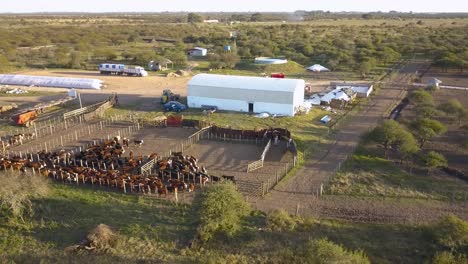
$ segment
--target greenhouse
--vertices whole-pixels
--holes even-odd
[[[67,88],[86,89],[101,89],[104,82],[98,79],[78,78],[61,77],[39,76],[22,75],[10,74],[0,74],[0,85],[15,85],[28,86],[51,87]]]

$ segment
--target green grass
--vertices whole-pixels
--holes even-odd
[[[327,187],[325,192],[337,195],[368,196],[416,198],[441,200],[456,199],[465,199],[467,184],[448,178],[430,176],[421,171],[416,171],[411,174],[401,168],[391,161],[383,158],[361,153],[362,154],[356,154],[346,161],[344,165]]]
[[[129,195],[96,189],[56,184],[52,184],[50,194],[46,197],[34,201],[35,213],[34,217],[25,223],[9,221],[0,217],[0,260],[14,260],[18,263],[27,263],[44,261],[48,263],[64,262],[64,258],[75,263],[113,263],[120,262],[135,263],[158,262],[181,263],[206,263],[208,259],[214,259],[216,263],[231,260],[230,263],[244,259],[251,263],[259,261],[266,262],[281,259],[288,250],[295,250],[309,240],[326,237],[336,243],[353,250],[361,249],[365,251],[374,263],[421,263],[431,258],[434,246],[427,236],[427,228],[422,226],[369,224],[359,224],[337,221],[296,218],[296,230],[280,232],[266,229],[266,219],[264,213],[254,212],[242,222],[242,231],[233,237],[217,236],[198,251],[187,249],[188,242],[195,234],[197,225],[196,212],[188,206],[141,196]],[[102,223],[109,225],[118,232],[118,242],[114,248],[98,254],[88,253],[63,253],[66,247],[80,243],[89,230]]]

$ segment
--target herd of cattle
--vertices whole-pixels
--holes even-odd
[[[210,182],[215,182],[224,179],[236,182],[233,176],[217,176],[209,175],[205,167],[198,164],[198,160],[193,156],[184,156],[182,152],[173,153],[168,157],[160,157],[156,152],[146,156],[135,156],[131,150],[144,144],[144,140],[133,140],[132,146],[129,139],[117,136],[112,139],[76,152],[63,150],[52,152],[41,151],[37,153],[18,156],[0,156],[0,170],[13,170],[25,173],[29,169],[35,174],[39,174],[57,181],[72,184],[80,184],[104,186],[116,188],[125,192],[166,195],[171,192],[182,191],[193,192],[196,185],[203,186]],[[290,139],[291,135],[287,129],[265,129],[256,131],[248,130],[235,130],[228,128],[222,128],[213,126],[210,130],[211,136],[260,140],[281,139]],[[7,141],[2,141],[3,146],[21,144],[26,139],[34,139],[35,134],[20,134],[9,137]],[[141,167],[149,163],[154,164],[149,176],[141,173]]]
[[[57,152],[48,152],[42,151],[35,154],[29,154],[24,157],[16,156],[12,157],[0,156],[0,170],[16,170],[24,173],[29,169],[34,172],[61,182],[72,184],[83,184],[105,186],[116,188],[125,192],[166,195],[170,192],[179,191],[193,192],[197,183],[203,185],[214,179],[208,175],[207,171],[203,166],[199,166],[195,157],[191,156],[185,156],[181,153],[172,153],[170,157],[159,157],[157,153],[153,153],[147,156],[134,156],[131,150],[125,158],[123,155],[129,147],[128,139],[116,137],[115,138],[96,145],[91,146],[84,150],[76,153],[69,151],[61,150]],[[154,174],[145,176],[139,173],[139,169],[142,165],[151,160],[155,161]],[[134,140],[135,147],[141,146],[144,140]],[[219,180],[216,176],[215,180]]]
[[[22,145],[24,140],[30,140],[35,138],[36,136],[34,132],[32,133],[21,133],[13,135],[8,136],[4,136],[4,137],[0,139],[0,146],[4,148],[7,148],[11,146]]]

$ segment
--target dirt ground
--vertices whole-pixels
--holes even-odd
[[[450,69],[452,70],[443,71],[442,69],[434,67],[431,67],[428,72],[425,73],[422,79],[422,83],[427,83],[430,78],[436,78],[442,81],[441,85],[454,86],[464,87],[468,87],[468,73],[467,71],[463,72],[456,70]]]
[[[129,151],[132,151],[136,156],[141,155],[149,155],[153,153],[157,153],[160,155],[174,149],[184,140],[197,131],[195,128],[181,128],[170,127],[166,128],[144,128],[138,131],[132,135],[131,141],[129,147],[124,155],[125,156],[129,155]],[[143,140],[144,142],[141,147],[133,144],[133,140]]]
[[[76,78],[90,78],[104,80],[104,87],[100,90],[94,90],[80,89],[79,91],[82,95],[82,100],[89,103],[100,101],[108,97],[109,94],[116,93],[119,95],[119,101],[124,104],[129,104],[133,103],[139,99],[153,99],[156,97],[160,97],[163,90],[168,89],[183,96],[187,95],[187,84],[191,77],[166,77],[158,76],[138,77],[116,76],[101,75],[97,72],[78,70],[30,70],[16,73],[19,74],[42,76],[73,77]],[[56,92],[61,91],[67,91],[67,89],[62,88],[28,87],[27,90],[46,91]]]
[[[199,163],[207,168],[209,173],[216,176],[228,175],[229,176],[235,176],[236,179],[241,180],[257,182],[265,181],[273,176],[278,169],[283,167],[289,156],[285,154],[285,142],[278,146],[272,146],[265,159],[264,167],[246,174],[248,164],[259,159],[263,151],[264,146],[260,145],[240,143],[225,142],[209,140],[202,140],[186,151],[187,155],[193,155],[199,159]]]

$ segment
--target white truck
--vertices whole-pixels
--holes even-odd
[[[137,66],[129,66],[122,64],[100,64],[99,66],[99,70],[101,74],[112,74],[121,75],[136,76],[143,77],[148,76],[148,74],[143,67]]]

